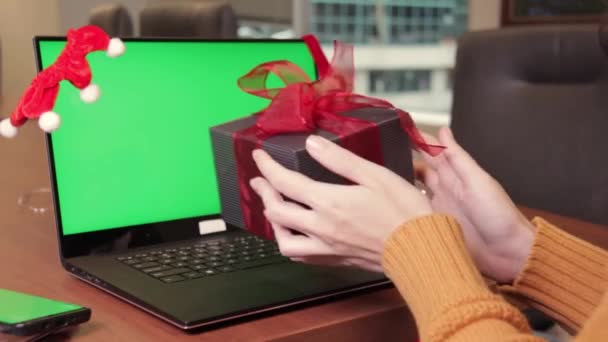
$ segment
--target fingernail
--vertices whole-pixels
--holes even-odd
[[[307,138],[306,142],[307,146],[312,149],[318,150],[322,149],[325,144],[326,140],[323,138],[317,135],[311,135]]]
[[[253,151],[252,154],[253,159],[257,161],[259,158],[261,154],[261,150],[257,149]]]

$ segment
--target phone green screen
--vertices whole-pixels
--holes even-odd
[[[4,289],[0,289],[0,323],[9,324],[15,324],[49,316],[55,315],[76,310],[82,308],[81,306],[55,301],[48,299],[12,291]]]
[[[60,217],[64,235],[216,214],[221,210],[209,131],[210,127],[255,113],[267,106],[270,101],[242,92],[236,81],[258,64],[275,60],[288,60],[298,65],[314,80],[315,76],[314,62],[305,43],[300,41],[264,42],[260,41],[216,42],[127,41],[125,54],[113,60],[100,51],[88,55],[93,74],[93,82],[101,88],[101,97],[96,103],[86,104],[80,100],[79,90],[63,81],[54,110],[62,117],[61,127],[51,135]],[[46,67],[53,63],[65,45],[64,41],[42,40],[39,44],[42,66]],[[277,78],[267,80],[272,87],[283,86]]]

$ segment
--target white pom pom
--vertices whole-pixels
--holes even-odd
[[[11,124],[10,119],[9,120],[8,118],[1,121],[0,122],[0,135],[6,138],[12,138],[16,136],[17,132],[18,131],[16,127]]]
[[[111,38],[106,52],[109,57],[117,57],[125,53],[126,47],[125,45],[120,38]]]
[[[61,123],[61,119],[57,113],[50,111],[42,114],[39,119],[38,123],[41,129],[46,132],[49,133],[54,131],[59,128],[59,127]]]
[[[86,103],[90,103],[94,102],[98,100],[100,96],[100,89],[97,85],[93,84],[91,84],[86,87],[80,91],[80,97],[82,101]]]

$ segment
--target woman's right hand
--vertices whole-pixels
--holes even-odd
[[[438,143],[447,147],[437,158],[422,153],[428,166],[423,170],[423,181],[432,192],[431,204],[434,211],[448,214],[456,218],[462,227],[468,249],[481,272],[499,282],[510,283],[516,278],[525,263],[530,251],[534,237],[533,226],[517,208],[500,184],[479,166],[474,160],[455,140],[449,128],[441,128]],[[434,143],[433,138],[425,136],[427,142]]]

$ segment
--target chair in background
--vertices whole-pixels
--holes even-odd
[[[217,1],[164,1],[153,3],[144,8],[140,14],[140,35],[144,37],[194,37],[208,39],[228,39],[237,37],[237,18],[231,6],[225,2]]]
[[[599,45],[597,25],[572,25],[568,26],[536,26],[471,33],[464,36],[459,43],[454,80],[454,100],[452,114],[452,128],[456,137],[481,165],[501,183],[516,203],[602,224],[608,224],[608,58]]]
[[[134,35],[132,19],[127,9],[123,6],[119,4],[103,4],[98,6],[97,6],[91,10],[89,23],[100,27],[106,31],[110,36],[119,37],[129,37]]]
[[[570,26],[535,26],[468,33],[459,42],[454,79],[454,97],[451,126],[457,139],[482,167],[498,180],[516,203],[602,224],[608,224],[608,57],[604,55],[599,43],[597,25],[574,25]],[[543,330],[551,326],[552,322],[535,310],[525,310],[526,315],[535,330]]]

